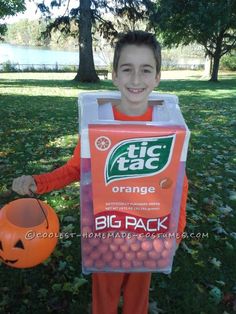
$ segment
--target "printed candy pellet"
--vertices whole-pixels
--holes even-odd
[[[83,193],[82,210],[81,216],[82,230],[83,235],[82,240],[83,264],[85,268],[96,271],[110,271],[115,270],[122,271],[133,271],[142,269],[147,271],[155,270],[156,268],[163,269],[168,268],[171,261],[169,257],[171,256],[174,245],[174,240],[166,238],[164,239],[153,236],[146,238],[143,235],[135,234],[126,238],[124,232],[121,237],[118,233],[114,233],[106,234],[102,237],[93,233],[93,205],[89,198],[92,196],[92,188],[91,184],[87,184],[82,189]],[[86,167],[89,171],[89,164],[87,161]]]

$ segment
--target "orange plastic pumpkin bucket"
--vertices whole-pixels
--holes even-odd
[[[9,266],[16,268],[27,268],[35,266],[41,263],[48,258],[53,251],[58,241],[59,227],[59,221],[54,209],[44,202],[34,198],[23,198],[11,202],[4,206],[0,211],[0,260]]]

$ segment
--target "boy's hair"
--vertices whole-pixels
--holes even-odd
[[[126,33],[121,35],[121,36],[116,43],[114,54],[113,63],[113,69],[116,73],[118,69],[118,64],[122,49],[127,45],[129,45],[146,46],[152,49],[156,62],[156,68],[157,74],[159,74],[161,69],[161,48],[159,43],[156,39],[154,35],[150,33],[143,31],[138,30],[134,31],[130,31]]]

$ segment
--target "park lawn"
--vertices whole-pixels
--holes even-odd
[[[187,211],[187,234],[176,254],[171,275],[153,274],[150,295],[150,313],[187,314],[224,314],[236,312],[236,231],[235,206],[236,202],[235,179],[236,89],[236,74],[220,76],[220,83],[213,83],[196,78],[163,80],[158,88],[159,92],[175,94],[179,96],[181,108],[191,132],[191,138],[187,166],[187,173],[189,180],[189,193]],[[24,174],[34,174],[52,170],[66,162],[70,157],[77,142],[78,134],[77,96],[78,92],[113,89],[111,81],[103,81],[99,84],[78,84],[72,81],[73,75],[62,73],[16,73],[12,74],[0,74],[0,114],[1,118],[0,133],[0,207],[20,196],[9,192],[13,178]],[[50,258],[43,264],[32,269],[18,270],[0,264],[0,313],[72,313],[87,314],[91,300],[91,277],[81,274],[80,238],[61,238],[56,249]],[[79,218],[79,183],[75,183],[62,190],[49,193],[40,197],[54,207],[60,218],[61,232],[73,232],[80,233]],[[220,292],[219,299],[214,295]]]

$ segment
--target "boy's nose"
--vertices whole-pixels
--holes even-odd
[[[138,85],[140,82],[140,75],[138,71],[133,71],[132,75],[131,80],[134,85]]]

